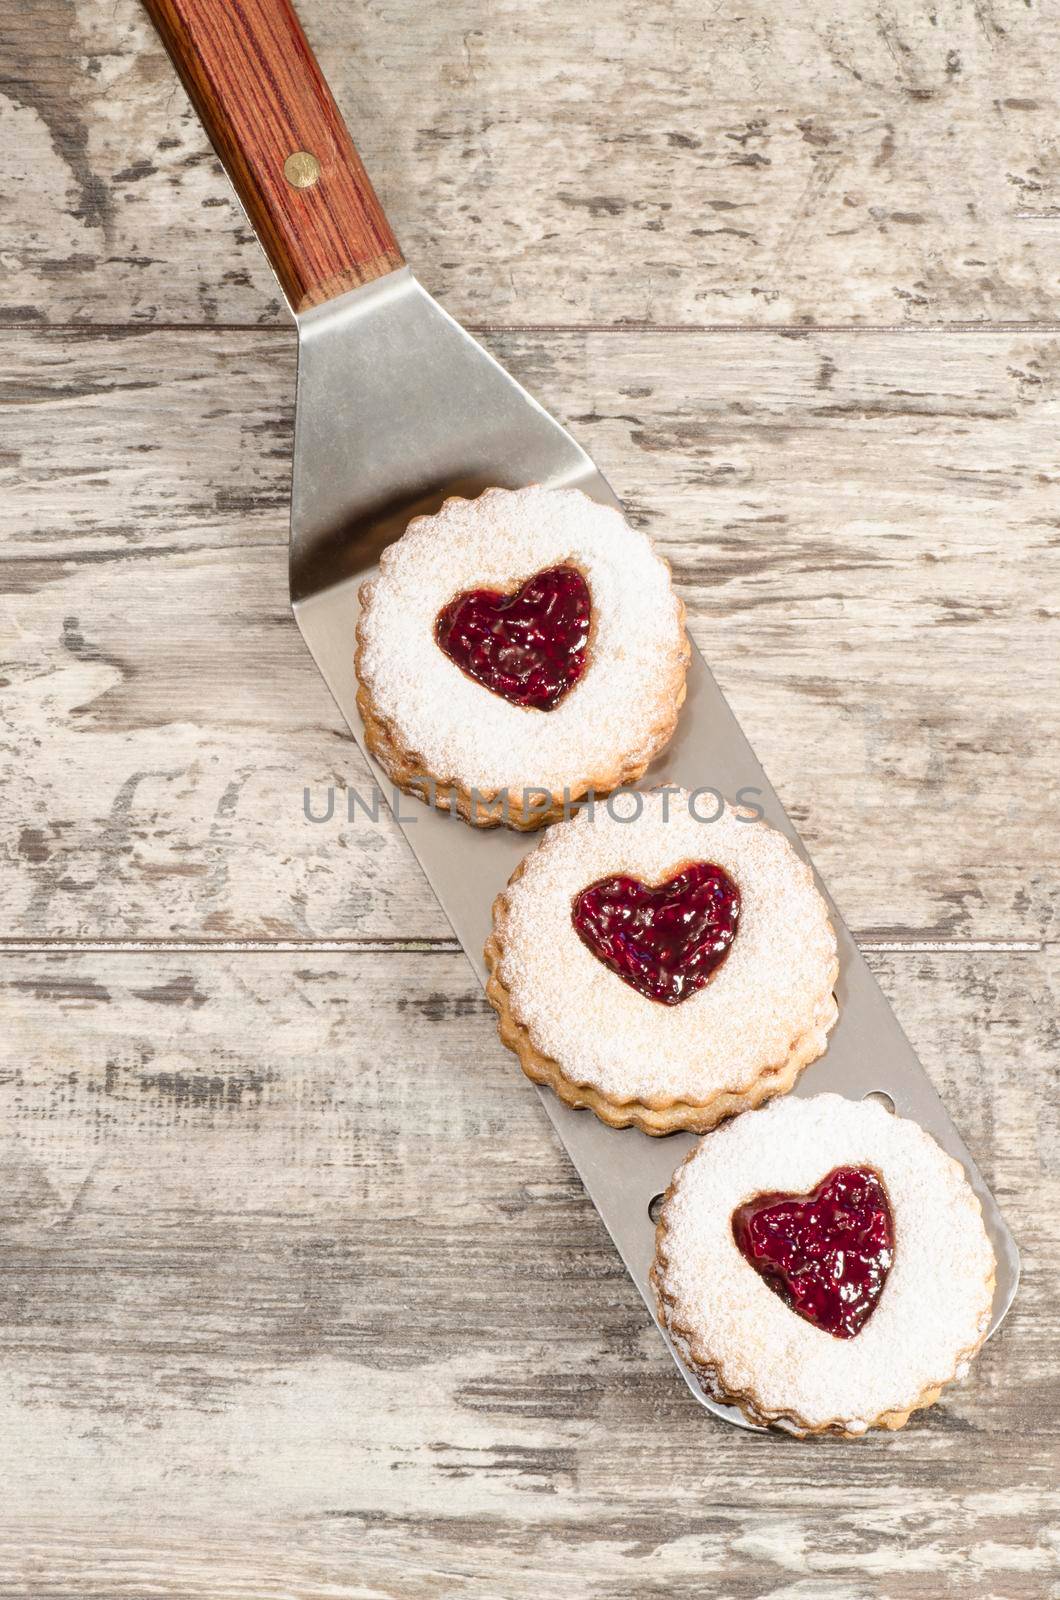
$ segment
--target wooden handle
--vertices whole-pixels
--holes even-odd
[[[143,0],[205,128],[230,177],[292,308],[298,313],[402,266],[402,257],[374,191],[289,0]]]

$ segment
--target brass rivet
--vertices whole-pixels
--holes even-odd
[[[316,183],[320,175],[320,163],[314,155],[307,151],[295,151],[287,157],[284,163],[284,174],[290,184],[296,188],[303,189],[310,187]]]

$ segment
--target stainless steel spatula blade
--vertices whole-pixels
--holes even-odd
[[[435,510],[448,495],[473,496],[489,486],[514,487],[535,483],[576,488],[615,506],[618,500],[584,449],[424,290],[407,266],[298,316],[299,354],[291,518],[291,589],[295,603],[371,568],[385,544],[400,535],[413,515]]]
[[[489,486],[572,485],[612,505],[617,499],[582,448],[431,299],[406,270],[298,318],[300,350],[290,568],[295,612],[309,648],[365,755],[351,645],[359,609],[356,590],[383,546],[402,532],[412,514],[436,508],[448,493],[472,495]],[[795,1093],[885,1094],[897,1113],[919,1120],[965,1167],[981,1201],[999,1260],[995,1327],[1011,1303],[1018,1277],[1018,1255],[998,1208],[833,904],[840,949],[839,1019],[825,1056],[803,1074]],[[655,1239],[650,1207],[695,1139],[687,1135],[654,1140],[634,1130],[615,1131],[542,1089],[541,1100],[646,1302],[654,1307],[648,1278]],[[403,830],[481,980],[492,901],[533,842],[502,830],[471,830],[459,819],[404,797],[394,806]],[[700,654],[694,649],[678,736],[643,782],[666,780],[731,796],[752,790],[771,821],[803,848]],[[697,1400],[746,1427],[742,1413],[712,1401],[672,1350]],[[372,763],[377,781],[392,795],[384,774]]]
[[[533,483],[578,488],[606,504],[618,502],[585,451],[424,291],[405,264],[287,0],[145,0],[234,183],[296,315],[299,343],[290,565],[292,602],[303,636],[355,737],[364,749],[353,664],[360,582],[413,515],[436,509],[446,497]],[[826,1055],[803,1074],[795,1093],[884,1094],[898,1113],[918,1120],[964,1167],[980,1199],[999,1263],[992,1327],[1001,1321],[1016,1289],[1019,1265],[1014,1242],[987,1187],[833,906],[840,955],[839,1016]],[[649,1210],[694,1140],[685,1134],[654,1140],[634,1130],[616,1131],[540,1090],[545,1109],[648,1306],[654,1230]],[[394,813],[481,979],[491,903],[533,841],[501,829],[484,831],[404,797]],[[753,790],[768,819],[803,848],[701,657],[694,649],[677,737],[644,783],[666,781],[733,797]],[[672,1351],[696,1399],[720,1416],[747,1427],[741,1413],[713,1401]]]

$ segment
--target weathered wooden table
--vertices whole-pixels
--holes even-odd
[[[1056,988],[1060,346],[1056,16],[1022,0],[847,5],[610,0],[304,0],[303,17],[407,252],[426,281],[584,440],[673,563],[694,630],[1001,1202],[1025,1255],[1021,1299],[967,1382],[901,1434],[848,1445],[745,1435],[694,1406],[518,1069],[500,1047],[471,972],[392,825],[345,821],[344,791],[367,774],[293,626],[286,602],[286,507],[294,343],[272,279],[135,0],[19,0],[3,9],[0,241],[6,408],[1,431],[3,778],[0,1274],[0,1594],[35,1597],[395,1597],[1037,1597],[1057,1593],[1059,1145]]]

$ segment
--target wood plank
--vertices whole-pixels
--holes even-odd
[[[357,7],[302,0],[301,15],[408,257],[459,318],[479,323],[927,323],[982,320],[1055,321],[1058,188],[1056,65],[1060,52],[1056,11],[1019,0],[922,7],[904,0],[882,9],[864,0],[824,15],[813,0],[704,8],[695,0],[660,5],[468,0],[431,8],[412,0]],[[277,321],[284,317],[275,285],[137,0],[20,0],[0,20],[4,70],[0,148],[3,314],[9,321]]]
[[[0,982],[0,1021],[9,1050],[0,1088],[3,1195],[0,1406],[0,1594],[75,1596],[523,1597],[799,1594],[1039,1598],[1054,1575],[1060,1432],[1055,1376],[1059,1108],[1053,1054],[1057,953],[885,957],[873,963],[1001,1200],[1024,1251],[1025,1280],[1014,1311],[965,1384],[901,1434],[843,1446],[751,1437],[712,1420],[691,1403],[527,1084],[498,1044],[469,967],[458,955],[23,955],[7,959]]]
[[[495,350],[588,444],[632,511],[672,560],[696,636],[854,927],[870,938],[1040,939],[1050,930],[1057,884],[1042,862],[1057,778],[1056,442],[1060,340],[1026,335],[701,335],[670,339],[634,334],[498,337]],[[2,468],[7,776],[2,795],[4,936],[31,938],[446,938],[448,928],[391,826],[344,822],[343,785],[368,793],[365,769],[303,647],[287,607],[285,537],[292,367],[290,341],[276,332],[21,335],[14,339]],[[305,821],[304,790],[321,815],[330,785],[339,793],[331,823]]]

